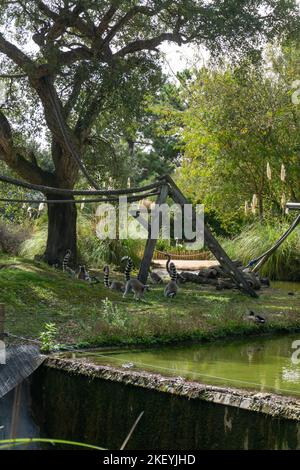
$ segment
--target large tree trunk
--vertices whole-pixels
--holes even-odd
[[[61,265],[63,259],[68,249],[72,251],[71,265],[76,264],[77,252],[77,234],[76,230],[77,212],[76,205],[71,203],[50,203],[48,206],[48,233],[47,244],[44,259],[51,265],[57,264]],[[61,199],[70,199],[70,197],[48,195],[46,199]]]

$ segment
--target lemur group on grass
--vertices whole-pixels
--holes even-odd
[[[107,264],[104,268],[104,283],[105,287],[123,292],[123,297],[125,297],[129,292],[133,292],[135,299],[139,300],[143,298],[145,292],[148,288],[148,286],[143,284],[137,279],[131,277],[131,272],[133,268],[133,262],[130,256],[126,256],[122,258],[121,262],[127,261],[124,273],[125,275],[125,283],[117,281],[109,281],[109,267]]]
[[[125,283],[118,281],[110,281],[109,274],[109,267],[107,264],[104,268],[104,283],[105,287],[122,292],[124,298],[129,292],[133,292],[135,298],[138,300],[142,299],[145,293],[149,289],[148,285],[145,285],[135,278],[130,277],[133,266],[132,259],[128,256],[122,258],[121,262],[127,261],[124,273],[125,275]],[[173,298],[177,295],[178,289],[178,282],[181,277],[177,272],[176,266],[171,260],[170,255],[165,266],[170,277],[170,280],[164,290],[164,295],[169,298]],[[163,284],[163,280],[157,273],[150,271],[150,277],[153,284]]]
[[[121,261],[122,263],[126,262],[124,273],[125,278],[125,282],[114,280],[110,280],[110,269],[108,265],[104,265],[104,284],[106,288],[118,291],[123,293],[123,297],[126,297],[128,293],[133,292],[135,300],[141,300],[144,296],[145,292],[149,289],[149,286],[144,284],[137,279],[130,276],[133,268],[133,262],[130,256],[124,256]],[[94,276],[90,276],[84,265],[79,266],[79,270],[77,272],[70,268],[69,264],[72,254],[70,249],[67,251],[63,260],[62,267],[63,271],[75,278],[88,282],[92,284],[100,282],[98,278]],[[170,277],[170,280],[163,291],[166,298],[173,298],[177,295],[178,289],[178,282],[181,277],[177,272],[176,266],[171,260],[170,256],[168,255],[166,266],[167,271]],[[150,277],[153,284],[163,284],[163,280],[157,273],[150,271]]]

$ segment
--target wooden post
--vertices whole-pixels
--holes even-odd
[[[22,383],[21,383],[16,386],[16,387],[14,391],[14,398],[13,405],[11,422],[10,435],[10,439],[16,439],[17,435],[19,420],[21,403]]]
[[[138,278],[143,284],[147,283],[148,274],[152,259],[157,240],[152,238],[151,237],[151,224],[148,230],[148,238],[146,244],[142,261],[140,267]],[[156,201],[156,205],[160,205],[166,202],[169,192],[169,188],[167,184],[162,185],[161,189]],[[159,212],[155,216],[160,218],[160,214]]]
[[[216,258],[220,263],[224,270],[237,286],[241,290],[253,297],[259,297],[256,293],[250,286],[244,276],[242,272],[238,270],[232,261],[216,239],[213,235],[210,229],[205,224],[204,231],[205,243]],[[175,202],[182,206],[185,204],[190,204],[190,203],[183,194],[173,181],[171,177],[165,175],[164,179],[169,183],[170,187],[169,191],[173,198]],[[195,211],[193,211],[193,218],[197,217]]]
[[[0,306],[0,340],[4,337],[4,333],[5,317],[5,305],[1,303]]]

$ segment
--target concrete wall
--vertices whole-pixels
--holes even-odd
[[[110,449],[118,449],[128,433],[138,415],[144,410],[144,415],[126,448],[135,450],[142,449],[154,450],[159,449],[194,450],[201,449],[300,449],[300,423],[295,419],[288,419],[234,406],[215,403],[207,399],[208,393],[201,398],[192,392],[189,397],[169,392],[165,382],[165,392],[130,382],[128,373],[118,380],[117,376],[107,379],[87,374],[74,373],[59,368],[58,364],[47,365],[40,368],[32,377],[32,395],[35,420],[40,424],[43,434],[47,437],[65,438],[98,445]]]

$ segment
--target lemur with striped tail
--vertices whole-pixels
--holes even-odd
[[[122,262],[126,260],[127,262],[124,273],[125,273],[126,284],[125,289],[125,291],[123,295],[124,299],[129,292],[133,292],[134,294],[134,298],[137,300],[141,300],[144,295],[145,291],[148,290],[148,286],[143,284],[137,279],[132,279],[131,277],[131,273],[133,266],[133,262],[131,258],[132,257],[126,256],[122,258]]]
[[[124,299],[128,293],[132,291],[133,291],[135,300],[141,300],[145,293],[147,289],[148,291],[148,286],[143,284],[137,279],[129,279],[126,283],[125,291],[123,295]]]
[[[171,279],[165,288],[164,293],[165,297],[172,298],[173,298],[177,295],[178,289],[177,283],[178,275],[175,264],[173,262],[169,262],[168,266]]]
[[[62,266],[63,272],[66,272],[66,268],[67,268],[72,254],[71,249],[68,249],[66,252],[66,253],[63,259]]]
[[[124,292],[125,290],[125,285],[123,282],[117,281],[110,281],[109,276],[109,271],[110,273],[109,266],[107,265],[105,265],[103,270],[104,272],[104,284],[106,288],[110,288],[110,289],[119,291]]]
[[[72,253],[71,249],[68,249],[63,259],[62,266],[63,272],[68,274],[69,275],[74,278],[76,274],[74,270],[69,267],[69,265],[68,265],[72,255]]]
[[[90,276],[84,265],[80,265],[82,266],[79,266],[79,271],[77,275],[77,279],[85,281],[90,283],[91,285],[100,283],[99,279],[95,276]]]
[[[167,256],[166,269],[171,278],[171,272],[170,268],[171,264],[172,264],[175,266],[174,264],[175,263],[171,263],[171,257],[168,253],[166,256]],[[185,283],[186,281],[186,279],[180,274],[178,274],[177,269],[176,271],[177,275],[176,283]],[[176,266],[175,268],[176,269]]]
[[[83,280],[85,281],[89,280],[89,276],[84,265],[80,265],[79,267],[79,271],[77,275],[77,277],[79,280]]]
[[[125,278],[126,282],[130,280],[131,278],[131,272],[133,268],[133,262],[131,257],[129,256],[124,256],[123,258],[122,256],[121,263],[122,263],[125,261],[127,261],[124,273],[125,274]]]

